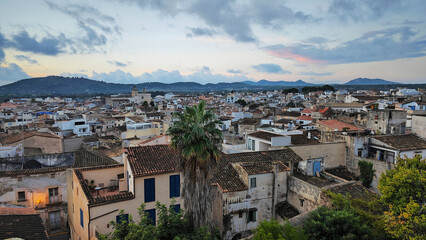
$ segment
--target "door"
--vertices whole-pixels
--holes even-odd
[[[315,176],[321,172],[321,162],[319,161],[315,161],[313,164],[313,175]]]
[[[60,229],[61,227],[60,211],[56,211],[54,212],[50,212],[49,215],[49,220],[50,230]]]

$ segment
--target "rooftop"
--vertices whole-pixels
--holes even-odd
[[[250,136],[262,139],[269,141],[274,137],[285,137],[285,136],[273,133],[262,131],[258,131],[253,133],[248,134],[248,136]]]
[[[23,239],[42,240],[49,239],[47,233],[40,215],[36,214],[34,209],[29,210],[25,208],[0,208],[0,239],[18,238]]]
[[[337,120],[321,120],[323,121],[318,121],[317,123],[331,129],[339,131],[344,131],[345,128],[346,130],[347,131],[361,131],[363,130],[359,128],[352,125],[341,122]]]
[[[426,141],[415,135],[411,134],[406,134],[408,135],[394,135],[378,136],[374,136],[373,139],[375,139],[387,145],[391,148],[400,151],[415,150],[422,149],[426,149]]]

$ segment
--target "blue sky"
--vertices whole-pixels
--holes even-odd
[[[14,0],[0,2],[0,86],[24,78],[52,75],[81,76],[109,82],[132,83],[155,81],[164,82],[193,81],[202,83],[229,82],[261,79],[295,81],[299,79],[315,83],[343,83],[358,77],[381,78],[388,80],[407,83],[426,83],[426,0],[338,0],[320,1],[296,0],[292,1],[236,0],[118,0],[86,1]]]

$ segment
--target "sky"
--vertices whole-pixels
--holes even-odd
[[[91,79],[120,83],[162,82],[167,83],[184,81],[206,83],[268,80],[275,81],[295,81],[300,79],[313,83],[344,83],[358,77],[377,78],[404,83],[426,83],[426,0],[298,0],[288,1],[272,0],[112,0],[82,1],[26,0],[0,0],[0,85],[11,83],[21,79],[54,75],[87,77]]]

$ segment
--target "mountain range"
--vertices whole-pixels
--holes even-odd
[[[197,92],[243,90],[250,91],[262,90],[281,89],[291,87],[297,87],[321,85],[324,84],[315,84],[302,81],[304,80],[293,81],[269,81],[264,79],[256,82],[250,81],[227,83],[215,83],[201,84],[194,82],[181,82],[166,84],[167,83],[152,82],[133,84],[108,83],[103,81],[92,80],[85,78],[54,76],[24,79],[7,85],[0,86],[0,95],[7,96],[37,96],[56,95],[61,96],[107,94],[129,93],[134,84],[140,90],[145,89],[151,92],[159,91],[164,92]],[[381,79],[357,78],[342,85],[332,84],[334,87],[345,86],[383,85],[394,84],[399,84]]]

